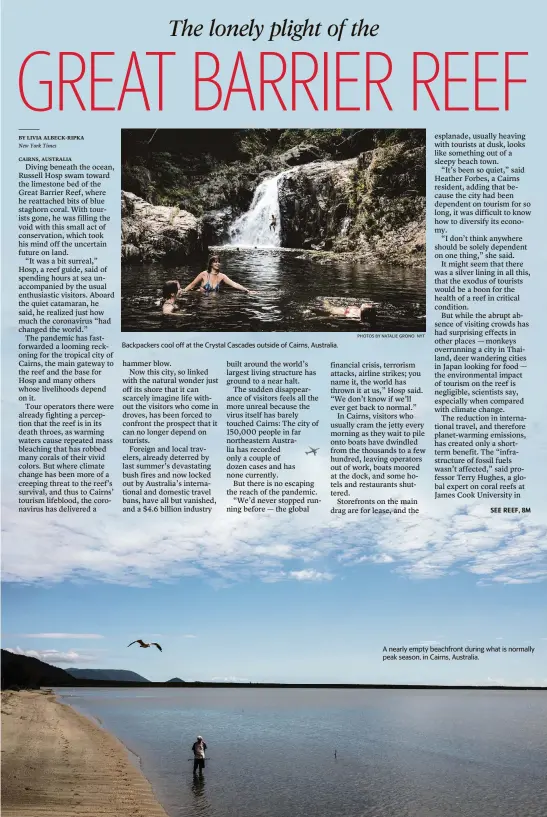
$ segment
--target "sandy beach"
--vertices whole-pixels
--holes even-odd
[[[58,703],[54,695],[44,691],[2,692],[2,814],[6,817],[168,817],[156,800],[149,783],[129,758],[125,747],[114,737],[68,706]]]

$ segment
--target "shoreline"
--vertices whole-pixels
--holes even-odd
[[[430,690],[439,691],[447,690],[464,691],[547,691],[547,686],[541,686],[467,685],[370,684],[316,684],[294,683],[256,682],[219,682],[197,681],[164,682],[158,681],[121,681],[94,679],[74,678],[74,682],[61,684],[57,682],[47,685],[55,689],[80,688],[151,688],[212,689],[292,689],[385,690],[411,690],[426,691]]]
[[[122,817],[169,817],[158,801],[149,782],[142,772],[140,762],[134,763],[128,755],[130,751],[118,738],[69,705],[58,701],[54,693],[48,690],[2,692],[2,814],[6,817]]]
[[[54,696],[56,702],[67,707],[95,725],[104,733],[116,738],[123,748],[130,763],[142,773],[148,781],[146,774],[144,774],[142,760],[141,756],[124,743],[123,741],[107,729],[99,716],[84,712],[75,704],[66,702],[61,700],[63,693],[63,686],[57,689],[42,687],[41,692],[50,691]]]

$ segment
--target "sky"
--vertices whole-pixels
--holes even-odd
[[[13,379],[18,357],[17,276],[3,276],[3,383],[2,646],[61,666],[131,669],[152,680],[246,680],[253,681],[547,685],[545,452],[545,260],[544,227],[546,218],[543,107],[528,104],[534,93],[540,98],[538,55],[543,54],[540,26],[522,25],[522,32],[494,25],[488,8],[475,5],[473,26],[463,39],[457,27],[434,27],[435,14],[416,15],[413,7],[402,4],[395,22],[391,10],[374,9],[384,38],[378,47],[389,48],[399,67],[408,64],[412,48],[516,50],[538,43],[530,58],[530,81],[511,115],[411,113],[408,77],[394,85],[394,112],[379,112],[365,127],[427,127],[430,162],[436,133],[523,130],[529,135],[521,195],[533,203],[533,215],[522,229],[533,282],[519,305],[531,327],[521,334],[529,361],[522,385],[530,431],[519,458],[528,476],[525,500],[532,514],[491,515],[489,507],[432,500],[432,462],[428,454],[415,494],[420,503],[420,516],[355,522],[329,514],[328,473],[328,427],[330,416],[325,375],[316,386],[322,398],[314,416],[320,420],[318,438],[305,443],[321,446],[317,459],[295,454],[296,476],[316,480],[323,504],[309,519],[251,518],[215,513],[205,522],[167,517],[129,522],[122,512],[105,508],[89,523],[77,515],[27,516],[16,511],[17,416],[19,407]],[[170,97],[181,101],[158,121],[149,121],[131,100],[123,114],[50,113],[45,122],[20,106],[12,70],[34,48],[65,49],[67,38],[55,19],[46,19],[6,47],[5,100],[19,114],[4,129],[3,269],[17,269],[16,159],[19,128],[47,127],[51,133],[85,133],[85,139],[70,146],[75,161],[112,163],[121,127],[310,127],[309,116],[259,111],[251,116],[241,100],[229,113],[215,112],[204,120],[191,110],[191,87],[171,79]],[[431,336],[405,340],[375,338],[361,343],[343,333],[334,360],[413,361],[423,373],[417,416],[431,431],[434,415],[431,394]],[[534,653],[486,652],[478,660],[425,662],[383,661],[385,647],[414,645],[488,647],[532,646]],[[106,341],[119,346],[119,179],[116,172],[107,187],[112,217],[99,263],[107,265],[115,299],[112,325],[105,330]],[[109,4],[109,32],[97,13],[71,38],[71,50],[109,49],[110,33],[123,30],[125,11]],[[172,47],[160,15],[147,19],[143,6],[140,25],[131,30],[130,48],[151,50]],[[209,439],[216,496],[224,496],[224,446],[222,425]],[[313,127],[363,127],[363,114],[316,113]],[[223,381],[224,360],[199,354],[185,358],[188,365],[207,366]],[[111,395],[117,394],[121,367],[120,354],[103,379]],[[428,203],[428,270],[434,269],[433,212]],[[117,480],[122,448],[117,442],[109,452],[109,467]],[[160,642],[164,651],[126,646],[137,637]],[[306,359],[321,372],[329,364],[321,352],[309,353]],[[428,323],[433,319],[433,275],[428,272]],[[105,430],[119,440],[119,416],[114,415]],[[234,44],[219,41],[214,44],[219,56],[234,49]],[[164,340],[158,335],[125,335],[122,340]],[[212,398],[222,407],[226,392],[221,383]],[[240,3],[239,14],[256,14],[255,4]],[[332,9],[317,4],[317,15],[332,18]],[[131,352],[131,360],[147,360],[147,353]],[[316,47],[334,48],[333,42],[319,39]],[[431,202],[433,172],[427,182]],[[306,341],[302,333],[285,339]]]
[[[343,522],[315,528],[261,520],[227,529],[221,522],[195,534],[174,523],[170,529],[120,533],[119,527],[92,537],[67,524],[56,529],[57,544],[40,536],[37,546],[48,558],[27,551],[19,563],[19,580],[3,583],[3,647],[62,666],[130,669],[151,680],[234,680],[325,683],[414,683],[547,685],[547,637],[544,575],[545,531],[526,527],[523,521],[498,519],[488,528],[482,514],[462,511],[450,517],[378,525],[365,533],[361,524]],[[414,645],[478,647],[534,647],[534,653],[483,653],[477,661],[423,662],[382,661],[385,647]],[[163,651],[126,646],[136,638],[160,642]],[[93,555],[93,572],[84,566]]]

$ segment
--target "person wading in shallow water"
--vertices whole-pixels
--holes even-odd
[[[205,763],[205,753],[207,746],[202,737],[203,736],[197,736],[196,742],[192,745],[192,751],[194,756],[193,769],[193,773],[195,776],[199,768],[199,775],[202,776]]]
[[[225,284],[233,288],[244,292],[248,294],[256,294],[256,293],[231,280],[228,276],[220,272],[220,259],[217,255],[209,258],[207,270],[202,272],[182,291],[186,292],[192,290],[195,286],[200,285],[200,291],[204,293],[214,293],[219,292],[221,284]]]

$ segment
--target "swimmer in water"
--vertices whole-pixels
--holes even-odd
[[[233,288],[244,292],[248,294],[256,294],[256,293],[231,280],[228,276],[220,272],[220,258],[216,255],[209,258],[207,270],[202,272],[187,286],[181,291],[185,292],[189,291],[199,284],[201,292],[208,293],[218,292],[220,289],[221,282]]]
[[[371,302],[365,302],[360,305],[340,306],[333,306],[328,300],[324,300],[322,306],[332,315],[338,317],[342,317],[360,320],[363,322],[367,322],[372,326],[376,324],[377,312],[376,305]]]
[[[367,322],[372,328],[376,325],[377,315],[377,310],[376,305],[370,302],[365,302],[360,305],[359,310],[360,315],[359,315],[361,322]]]
[[[162,311],[165,314],[170,314],[179,310],[179,308],[176,304],[176,297],[181,293],[180,283],[175,280],[165,282],[163,288]]]

